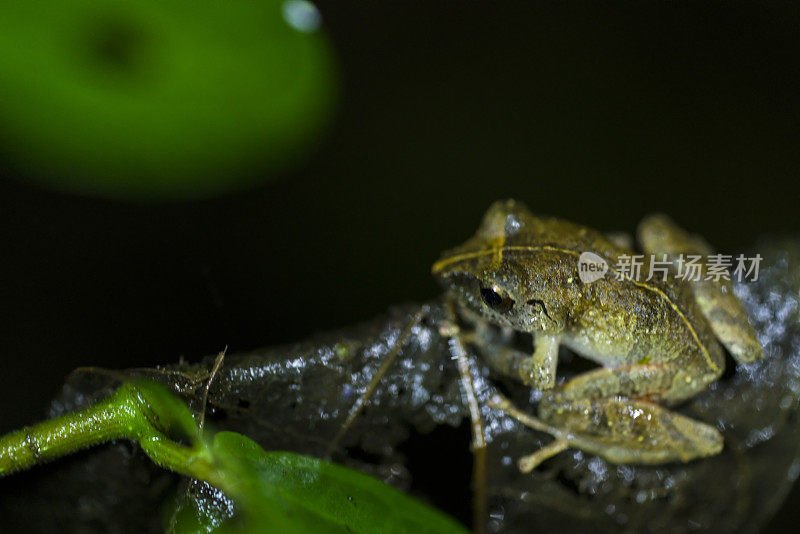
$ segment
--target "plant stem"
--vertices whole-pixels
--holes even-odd
[[[0,477],[50,461],[73,452],[116,439],[128,439],[139,442],[146,454],[158,465],[182,474],[205,480],[213,484],[221,481],[219,472],[214,466],[205,444],[194,435],[192,446],[185,446],[169,438],[163,425],[170,420],[169,407],[155,401],[154,393],[132,383],[125,383],[107,398],[83,409],[12,432],[0,438]]]
[[[85,448],[125,436],[133,429],[127,428],[130,417],[127,412],[130,407],[126,401],[125,391],[121,388],[107,398],[82,410],[39,423],[10,433],[0,438],[0,476],[4,476]]]

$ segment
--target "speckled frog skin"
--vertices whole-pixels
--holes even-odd
[[[508,200],[492,204],[476,234],[462,245],[444,253],[431,270],[458,308],[463,320],[475,328],[465,339],[474,344],[495,369],[545,391],[538,408],[538,419],[530,417],[499,399],[496,404],[529,425],[553,434],[555,442],[519,462],[522,470],[529,470],[548,457],[570,447],[582,449],[617,463],[659,463],[682,461],[717,454],[724,444],[717,429],[666,408],[699,393],[722,374],[725,362],[723,344],[739,362],[747,363],[761,358],[761,348],[729,281],[703,280],[694,283],[675,277],[679,254],[710,255],[711,249],[701,238],[687,234],[664,215],[649,216],[640,225],[637,236],[645,257],[639,276],[616,271],[620,256],[636,254],[616,238],[573,223],[535,215],[519,202]],[[558,349],[561,343],[602,366],[556,387]],[[593,253],[608,265],[609,271],[595,281],[583,282],[579,272],[579,259],[583,253]],[[522,353],[504,341],[513,330],[534,334],[534,354]],[[669,262],[667,275],[657,271],[649,281],[650,256]],[[494,325],[507,333],[500,336],[488,334]]]

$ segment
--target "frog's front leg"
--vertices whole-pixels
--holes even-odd
[[[555,385],[558,357],[558,352],[560,341],[560,336],[540,333],[534,335],[534,345],[535,347],[533,355],[525,359],[520,367],[519,374],[524,384],[539,389],[552,389]]]
[[[479,324],[473,336],[468,339],[478,350],[485,361],[496,371],[503,375],[522,381],[525,385],[544,390],[553,388],[555,384],[560,340],[559,336],[540,333],[534,335],[534,350],[532,355],[510,346],[511,336],[503,336],[498,340],[490,334],[487,326]]]
[[[703,381],[691,382],[694,378],[668,363],[638,365],[616,368],[603,368],[580,375],[560,388],[545,395],[539,404],[538,419],[523,415],[505,403],[494,403],[499,407],[529,426],[551,433],[557,439],[545,449],[521,460],[520,468],[528,472],[538,463],[569,446],[600,456],[613,463],[657,464],[678,461],[685,462],[697,458],[715,455],[721,451],[723,442],[721,434],[713,427],[667,409],[654,401],[676,401],[688,397]]]

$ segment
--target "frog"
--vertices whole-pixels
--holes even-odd
[[[617,464],[662,464],[691,461],[720,454],[724,444],[722,435],[716,427],[678,412],[678,404],[700,393],[719,378],[725,369],[725,348],[739,364],[749,364],[763,357],[762,347],[730,280],[701,270],[695,281],[679,274],[684,255],[710,255],[713,251],[705,240],[684,230],[663,213],[646,216],[638,226],[637,239],[643,253],[637,256],[624,234],[610,234],[553,217],[535,215],[521,201],[508,200],[492,203],[475,234],[461,245],[444,252],[430,269],[464,324],[472,328],[463,337],[482,356],[491,369],[540,392],[536,416],[525,412],[497,393],[490,404],[528,426],[552,435],[553,441],[518,461],[519,470],[530,472],[547,459],[567,449],[577,449]],[[598,366],[559,383],[556,376],[561,345]],[[520,349],[513,341],[516,333],[529,334],[533,340],[531,350]],[[642,258],[639,270],[622,267],[634,257]]]

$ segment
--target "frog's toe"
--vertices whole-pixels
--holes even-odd
[[[519,459],[518,464],[519,470],[523,473],[529,473],[535,469],[540,464],[549,458],[568,448],[569,444],[568,440],[562,438],[558,438],[552,442],[533,453]]]

